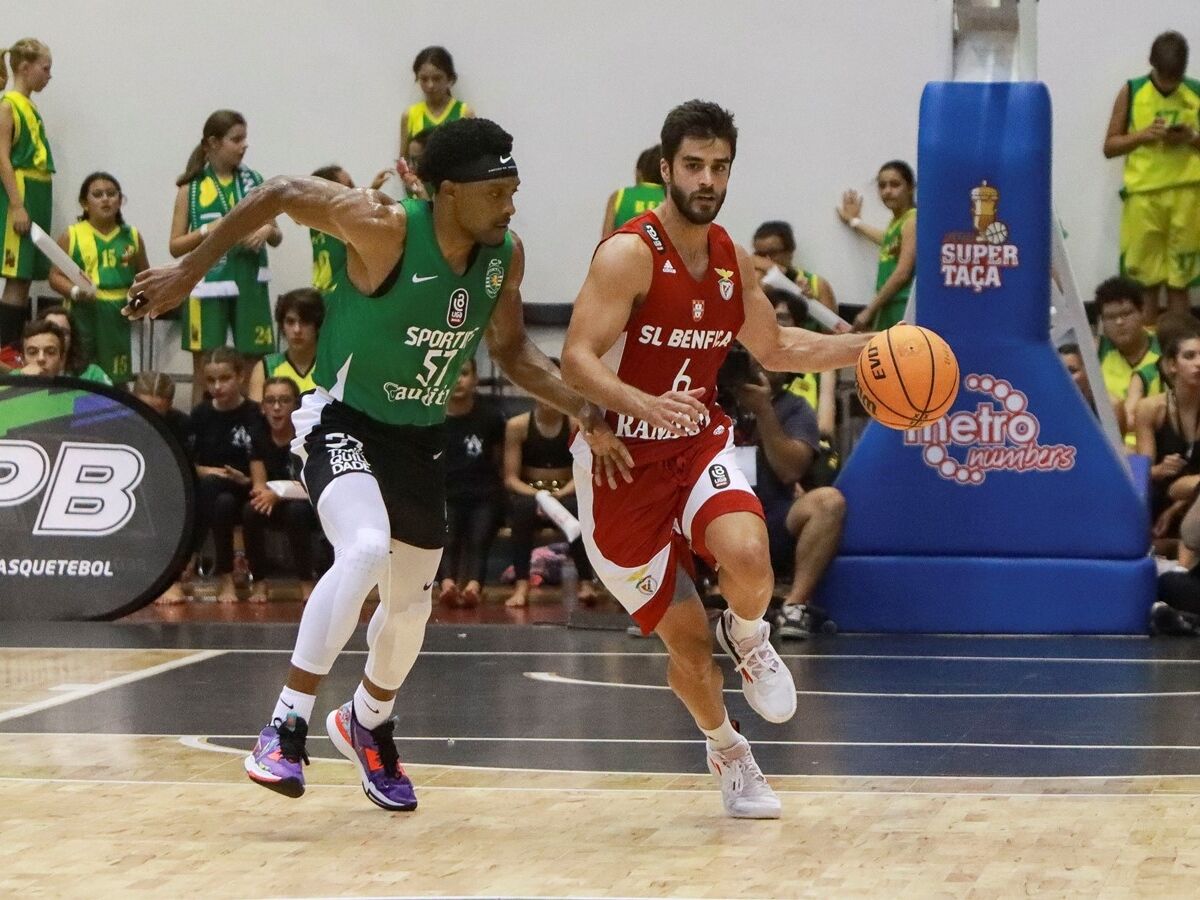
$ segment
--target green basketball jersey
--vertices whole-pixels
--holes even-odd
[[[229,182],[223,183],[207,164],[202,173],[188,183],[188,230],[193,231],[228,214],[244,195],[263,182],[262,175],[246,167],[239,167]],[[256,288],[269,282],[268,260],[265,246],[254,252],[239,245],[232,248],[207,272],[203,280],[192,292],[193,297],[237,297],[243,294],[257,293]]]
[[[53,157],[40,114],[31,100],[16,90],[4,94],[0,100],[11,107],[13,118],[13,133],[11,137],[10,161],[14,169],[32,169],[45,173],[55,173]]]
[[[309,229],[310,239],[312,245],[313,265],[313,287],[325,295],[330,294],[340,281],[345,279],[347,252],[345,244],[336,238],[315,229]]]
[[[98,300],[117,301],[124,302],[135,277],[134,268],[139,241],[138,231],[130,225],[118,225],[110,234],[102,234],[87,220],[74,223],[69,228],[69,252],[71,257],[97,287],[96,296]]]
[[[472,357],[484,333],[507,276],[513,250],[511,234],[497,247],[480,246],[467,271],[461,277],[452,271],[441,253],[435,238],[431,203],[410,198],[401,201],[407,215],[407,235],[401,264],[374,298],[359,293],[346,277],[327,301],[326,317],[318,337],[315,383],[336,399],[387,425],[431,425],[444,421],[446,405],[463,362]]]
[[[660,205],[666,196],[664,186],[650,183],[639,183],[636,185],[620,189],[614,201],[614,228],[619,228],[628,221]]]

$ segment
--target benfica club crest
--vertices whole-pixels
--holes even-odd
[[[719,275],[718,286],[720,295],[722,299],[727,301],[733,298],[734,287],[734,283],[732,279],[733,271],[719,268],[713,269]]]
[[[694,299],[692,302],[692,313],[694,321],[699,322],[703,316],[705,305],[703,299]]]

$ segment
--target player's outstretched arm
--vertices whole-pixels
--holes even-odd
[[[532,395],[577,420],[598,464],[595,472],[598,483],[602,475],[614,487],[616,474],[631,481],[630,471],[632,459],[624,445],[612,434],[599,409],[567,384],[554,364],[530,339],[524,327],[520,288],[524,272],[524,250],[521,240],[513,232],[514,248],[509,271],[486,333],[490,355],[512,381]]]
[[[277,176],[254,189],[225,216],[200,243],[173,265],[140,272],[130,291],[131,302],[124,312],[129,317],[154,316],[178,306],[205,274],[233,246],[282,213],[300,224],[320,230],[344,241],[349,246],[352,276],[357,262],[362,264],[354,283],[368,294],[384,281],[402,255],[406,224],[402,207],[378,191],[351,189],[324,179],[306,176]]]
[[[738,247],[739,268],[742,279],[745,322],[736,337],[767,370],[789,372],[813,372],[830,370],[853,364],[874,333],[855,333],[824,335],[801,328],[780,326],[776,319],[773,306],[758,284],[750,255],[743,248]]]
[[[600,245],[593,258],[585,281],[575,302],[563,350],[563,377],[584,396],[605,408],[645,421],[653,427],[666,428],[677,437],[690,433],[707,413],[706,407],[697,399],[704,391],[674,391],[655,397],[625,383],[602,360],[621,335],[638,299],[649,291],[652,278],[652,263],[649,250],[636,235],[618,234]]]

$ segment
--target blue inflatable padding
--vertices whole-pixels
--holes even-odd
[[[1134,485],[1139,497],[1144,505],[1148,505],[1151,478],[1150,473],[1152,462],[1150,457],[1140,454],[1132,454],[1127,457]]]
[[[1147,559],[1150,513],[1128,470],[1073,384],[1050,340],[1050,98],[1040,83],[931,83],[922,96],[918,165],[920,184],[917,223],[917,323],[940,333],[953,348],[960,364],[959,395],[947,416],[932,425],[903,433],[871,423],[844,466],[836,486],[846,495],[848,512],[840,552],[821,588],[820,601],[846,629],[904,631],[1142,633],[1154,589],[1153,564]]]
[[[1130,561],[888,556],[838,557],[831,566],[815,599],[843,632],[1022,634],[1068,633],[1077,634],[1144,634],[1155,589],[1156,569],[1151,557]]]

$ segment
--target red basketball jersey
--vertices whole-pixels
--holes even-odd
[[[692,277],[656,215],[651,211],[631,220],[615,232],[636,234],[652,251],[653,271],[650,288],[640,306],[633,310],[622,334],[603,360],[623,381],[655,397],[671,390],[706,389],[700,400],[709,407],[709,419],[703,432],[731,426],[716,400],[716,375],[745,320],[742,289],[735,245],[722,227],[713,223],[708,230],[708,265],[700,282]],[[678,438],[633,417],[608,411],[605,417],[615,433],[630,449],[636,461],[647,462],[673,455],[688,438]]]

